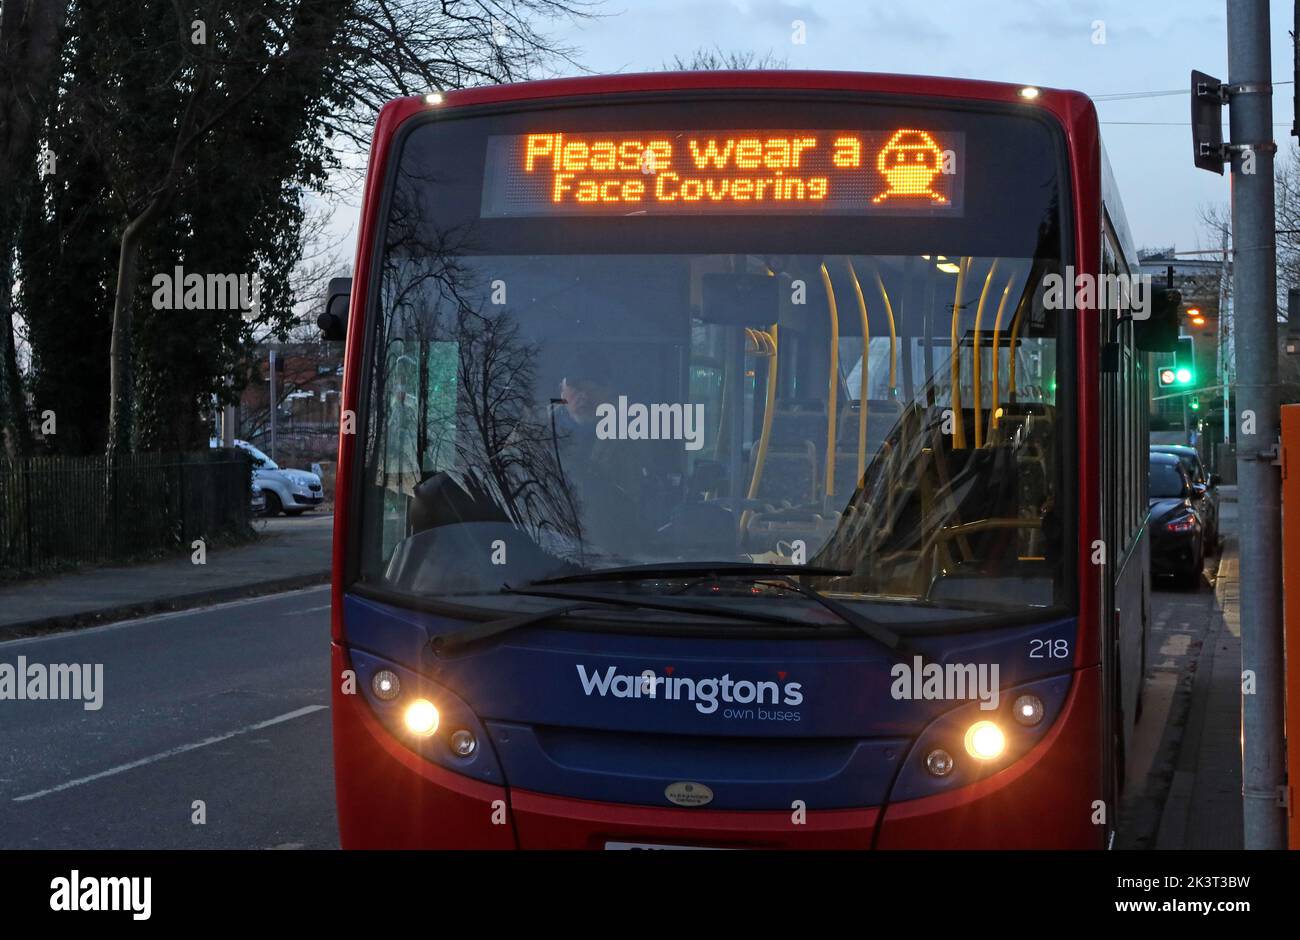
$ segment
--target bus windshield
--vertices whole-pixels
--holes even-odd
[[[811,583],[846,600],[996,612],[1065,604],[1064,434],[1067,315],[1047,301],[1045,284],[1063,271],[1059,146],[1054,130],[1026,115],[805,102],[782,121],[748,103],[701,102],[687,109],[693,130],[682,130],[682,109],[660,104],[513,113],[423,122],[401,140],[368,315],[359,505],[359,580],[379,590],[466,605],[502,606],[502,586],[606,568],[664,563],[770,562],[839,569]],[[736,596],[759,597],[767,589],[747,582]],[[653,588],[692,596],[689,584]]]

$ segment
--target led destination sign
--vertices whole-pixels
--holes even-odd
[[[964,134],[906,127],[883,130],[739,130],[584,133],[551,132],[489,137],[487,150],[482,207],[483,217],[571,215],[707,215],[711,214],[956,215],[962,214]]]

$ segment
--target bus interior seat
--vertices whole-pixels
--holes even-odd
[[[816,442],[825,440],[826,418],[824,404],[819,400],[796,400],[786,399],[775,402],[768,445],[762,467],[762,475],[755,498],[787,506],[802,506],[814,503],[817,497],[819,465]],[[747,479],[753,480],[759,450],[757,443],[750,448]]]
[[[413,594],[494,591],[500,588],[501,568],[492,561],[497,541],[506,547],[515,577],[536,578],[576,572],[581,568],[543,550],[529,534],[513,522],[481,483],[468,473],[459,480],[442,470],[429,475],[415,487],[407,508],[407,535],[395,547],[386,569],[385,580],[398,590]],[[457,558],[457,565],[445,564],[446,558]]]
[[[818,463],[816,448],[812,441],[804,440],[797,445],[786,449],[769,448],[763,461],[762,474],[755,498],[778,505],[791,507],[806,506],[815,503],[818,486]],[[758,449],[753,447],[750,458],[750,480],[754,470]]]
[[[768,449],[800,449],[805,442],[825,441],[826,433],[826,413],[824,401],[816,400],[778,400],[775,405]]]
[[[900,420],[900,410],[897,402],[881,400],[869,400],[867,412],[867,444],[866,451],[868,462],[888,437]],[[840,405],[837,433],[837,449],[856,453],[859,435],[859,406],[856,401]]]
[[[463,484],[444,470],[428,475],[414,487],[412,497],[407,507],[407,531],[412,534],[445,525],[472,522],[508,522],[509,518],[481,483],[471,475],[465,475]]]

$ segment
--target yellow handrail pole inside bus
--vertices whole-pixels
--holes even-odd
[[[825,262],[819,267],[824,287],[827,294],[830,323],[830,337],[827,416],[827,441],[825,483],[825,495],[828,499],[834,495],[836,430],[838,387],[838,344],[839,340],[838,315],[832,282]]]
[[[1016,392],[1016,345],[1024,307],[1023,306],[1017,310],[1013,320],[1009,348],[1008,397],[1009,402],[1014,400]]]
[[[981,329],[982,315],[992,281],[998,265],[996,257],[991,263],[982,288],[977,306],[974,329],[973,368],[972,376],[974,400],[974,432],[975,436],[974,447],[979,448],[983,447],[984,441],[982,412],[982,358]]]
[[[746,499],[756,499],[760,484],[770,440],[777,388],[778,350],[778,324],[772,324],[770,335],[765,333],[759,333],[768,349],[769,357],[766,380],[765,407],[762,427],[755,455],[754,468]],[[752,514],[752,510],[745,510],[742,514],[741,527],[744,531]]]
[[[771,358],[768,364],[766,382],[764,418],[754,462],[754,468],[747,494],[747,499],[755,499],[760,485],[770,440],[776,396],[779,355],[778,340],[778,323],[773,323],[770,334],[762,334],[769,346]],[[753,514],[752,510],[746,509],[742,514],[740,528],[743,535],[747,530],[748,524]],[[770,278],[776,276],[775,270],[769,265],[764,264]]]
[[[957,268],[955,294],[951,319],[951,386],[950,399],[952,415],[954,423],[953,438],[953,449],[965,449],[964,422],[960,390],[960,351],[958,330],[961,298],[965,277],[970,261],[970,257],[962,259]]]
[[[1000,357],[1000,337],[1003,314],[1010,295],[1010,291],[1014,283],[1015,276],[1014,272],[1009,276],[998,306],[995,318],[992,364],[992,385],[993,399],[991,403],[990,416],[987,437],[991,440],[997,424],[1000,407],[999,367]]]
[[[868,407],[869,375],[868,369],[870,338],[867,307],[859,281],[851,261],[846,258],[846,263],[853,285],[859,309],[863,339],[860,374],[858,430],[859,436],[858,447],[857,480],[860,487],[865,473],[866,439],[866,430]]]
[[[889,297],[882,279],[878,272],[874,272],[877,286],[883,300],[889,326],[890,338],[890,361],[889,384],[891,396],[897,401],[897,339],[894,315]]]

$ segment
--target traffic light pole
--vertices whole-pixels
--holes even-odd
[[[1237,461],[1240,546],[1240,605],[1243,682],[1242,709],[1244,846],[1250,849],[1281,849],[1287,847],[1283,796],[1285,777],[1280,502],[1280,473],[1277,465],[1280,418],[1277,379],[1274,164],[1269,6],[1267,0],[1227,0],[1232,228],[1233,234],[1234,349],[1236,362],[1238,437]]]

